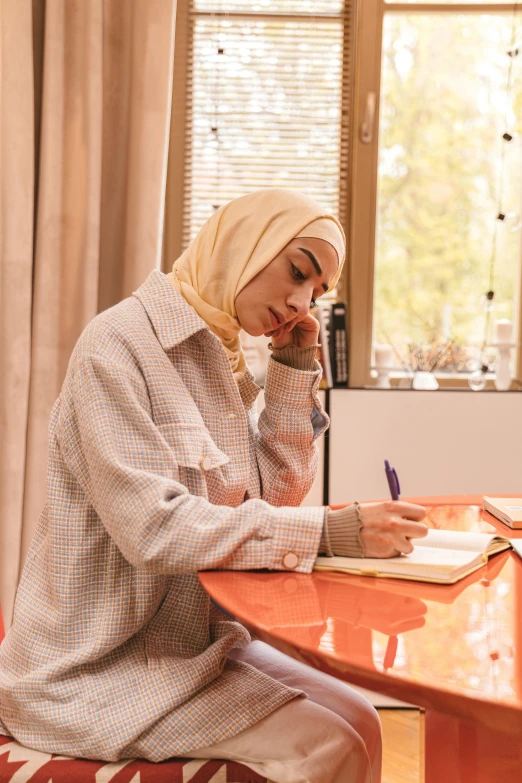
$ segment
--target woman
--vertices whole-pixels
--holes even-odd
[[[319,324],[308,312],[317,298],[336,284],[344,261],[344,237],[339,223],[312,200],[285,190],[264,190],[238,199],[216,211],[167,277],[155,270],[135,294],[90,322],[72,354],[64,386],[51,415],[47,501],[28,555],[16,599],[13,625],[0,649],[0,730],[34,749],[108,761],[137,756],[156,761],[174,756],[236,758],[273,781],[350,782],[380,780],[380,730],[374,709],[347,686],[292,661],[259,642],[251,642],[246,630],[214,609],[198,581],[196,570],[267,568],[310,572],[317,553],[385,556],[412,550],[410,539],[424,534],[423,508],[403,503],[353,505],[340,511],[298,507],[310,487],[316,467],[315,439],[329,423],[317,397],[320,369],[315,359]],[[250,334],[271,333],[273,350],[265,386],[266,407],[257,423],[255,400],[259,390],[245,364],[237,335],[241,327]]]

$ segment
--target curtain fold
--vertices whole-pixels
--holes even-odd
[[[2,31],[0,58],[0,163],[1,167],[0,260],[2,339],[0,351],[0,394],[3,424],[10,417],[0,449],[0,483],[3,515],[0,519],[0,602],[9,627],[16,584],[44,502],[48,421],[53,404],[58,397],[72,349],[85,325],[99,312],[132,293],[160,262],[171,103],[175,0],[32,0],[0,0]],[[37,25],[43,24],[43,57],[31,56],[38,43]],[[12,160],[13,135],[18,139],[20,166]],[[34,106],[39,106],[38,81],[42,81],[41,115],[34,120]],[[16,50],[19,67],[13,69],[11,48]],[[34,168],[34,147],[39,153],[39,171]],[[18,127],[13,127],[13,107],[19,115]],[[34,210],[34,179],[38,181],[38,193]],[[4,68],[9,59],[9,76]]]
[[[20,562],[21,523],[23,504],[30,367],[33,249],[34,185],[34,129],[31,0],[0,0],[0,417],[0,494],[1,506],[0,527],[0,602],[9,620],[17,582]]]

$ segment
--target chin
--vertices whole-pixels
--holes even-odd
[[[263,335],[266,331],[266,327],[259,325],[253,325],[255,324],[249,325],[250,324],[243,325],[242,323],[241,327],[245,332],[251,336],[256,337]]]
[[[254,312],[248,310],[248,308],[242,308],[241,315],[244,315],[244,321],[236,310],[236,316],[242,330],[251,336],[256,337],[262,335],[265,328],[261,321],[257,319]]]

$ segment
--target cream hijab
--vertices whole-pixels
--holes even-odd
[[[181,256],[174,263],[172,272],[168,277],[179,292],[220,339],[227,353],[236,382],[244,374],[246,366],[239,338],[240,326],[234,304],[238,293],[295,237],[313,237],[324,239],[335,247],[339,260],[338,269],[329,286],[334,287],[339,278],[345,258],[345,237],[340,223],[317,203],[301,193],[283,189],[265,189],[238,198],[218,209],[203,226],[197,236]]]

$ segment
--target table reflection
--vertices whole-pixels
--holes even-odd
[[[427,516],[425,520],[428,527],[461,531],[470,531],[490,533],[499,533],[509,538],[522,537],[522,530],[512,530],[483,509],[477,505],[464,506],[446,505],[426,506]]]
[[[307,575],[282,572],[224,572],[200,575],[216,602],[226,609],[233,607],[234,614],[250,627],[269,634],[311,654],[324,654],[374,672],[386,672],[403,680],[429,683],[436,687],[507,703],[522,701],[522,660],[519,653],[522,634],[520,598],[522,589],[522,559],[510,552],[503,552],[491,559],[483,568],[451,586],[349,575],[322,571]],[[477,506],[440,506],[428,506],[428,526],[459,530],[499,531],[512,538],[512,532]]]

